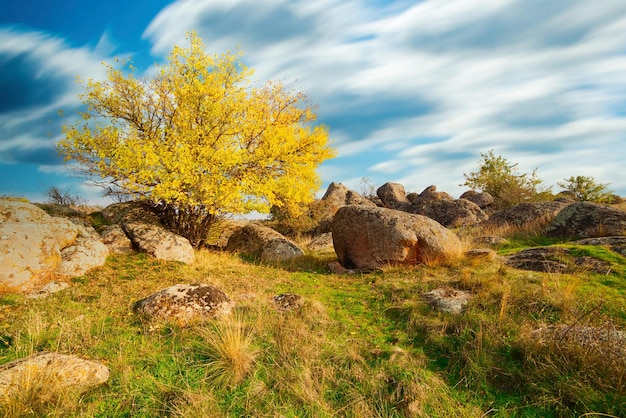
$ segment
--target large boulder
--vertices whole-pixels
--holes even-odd
[[[357,206],[345,206],[338,211],[334,218],[332,230],[334,247],[340,263],[346,268],[367,270],[390,264],[417,264],[432,259],[455,257],[462,252],[462,246],[458,237],[440,224],[427,217],[385,208]]]
[[[151,255],[158,259],[170,261],[176,261],[190,264],[195,261],[195,252],[189,241],[185,238],[167,230],[161,226],[142,222],[123,222],[122,227],[127,235],[138,249]]]
[[[159,321],[172,321],[184,326],[194,322],[200,322],[210,319],[230,314],[234,305],[233,301],[220,289],[210,284],[178,284],[164,289],[136,302],[132,307],[135,314],[152,322]]]
[[[105,383],[109,378],[109,369],[104,365],[94,361],[87,360],[71,355],[47,352],[41,352],[26,358],[14,361],[0,366],[0,401],[18,396],[36,396],[42,399],[53,399],[70,391],[77,394],[81,394],[95,387]]]
[[[107,227],[101,232],[102,241],[107,247],[111,253],[118,254],[125,254],[133,252],[133,246],[132,242],[128,237],[123,229],[119,224],[115,224]]]
[[[72,277],[81,275],[90,269],[104,264],[109,250],[94,236],[98,236],[93,229],[77,225],[65,218],[51,217],[41,209],[29,203],[5,199],[0,199],[0,270],[0,284],[25,291],[33,290],[44,281],[56,275]]]
[[[566,238],[586,238],[616,236],[622,236],[626,235],[626,212],[607,205],[588,202],[578,202],[563,208],[544,230],[548,236]]]
[[[482,222],[488,219],[488,215],[474,203],[464,199],[452,200],[443,199],[421,204],[414,204],[409,212],[429,217],[448,228],[456,228],[462,226],[471,226]]]
[[[293,242],[274,230],[268,227],[254,223],[251,223],[242,228],[231,235],[226,246],[226,251],[237,252],[255,257],[263,261],[282,261],[298,257],[304,255],[304,251]]]
[[[495,212],[489,218],[488,223],[494,225],[510,225],[519,226],[536,223],[548,223],[556,217],[568,204],[561,201],[545,201],[541,202],[530,202],[524,203]]]

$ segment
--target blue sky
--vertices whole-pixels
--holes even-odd
[[[70,0],[0,0],[0,194],[13,194],[41,202],[49,185],[67,188],[99,204],[99,192],[72,177],[55,150],[63,122],[79,109],[77,76],[103,78],[103,63],[130,56],[141,72],[149,72],[153,63],[161,63],[174,44],[185,45],[186,31],[195,30],[203,39],[210,54],[242,48],[246,64],[255,69],[255,79],[294,82],[318,105],[319,121],[327,125],[339,156],[319,167],[324,189],[333,180],[361,192],[364,176],[377,187],[388,181],[401,182],[408,191],[419,192],[431,185],[457,196],[464,191],[462,174],[477,170],[480,153],[492,149],[527,173],[535,168],[548,187],[572,175],[589,175],[626,197],[626,2],[622,0],[493,0],[426,0],[422,1],[342,0],[186,0],[172,1],[150,0],[81,2]]]

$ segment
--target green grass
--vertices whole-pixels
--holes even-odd
[[[69,353],[104,362],[111,370],[110,382],[80,397],[48,405],[38,413],[49,416],[112,417],[196,416],[315,417],[457,417],[575,417],[591,413],[626,416],[626,364],[617,363],[608,368],[601,353],[550,340],[541,345],[533,336],[534,329],[557,324],[626,328],[625,258],[600,247],[569,246],[577,255],[593,256],[609,262],[616,268],[611,274],[546,274],[514,270],[494,262],[458,261],[451,265],[384,268],[371,274],[332,275],[325,265],[335,257],[327,253],[311,254],[292,262],[266,264],[218,252],[200,251],[195,265],[159,261],[142,254],[110,256],[105,266],[73,280],[70,288],[39,301],[7,293],[0,295],[0,364],[43,350]],[[200,282],[216,285],[237,302],[232,319],[182,327],[175,324],[147,324],[131,314],[133,302],[172,284]],[[471,291],[473,297],[462,316],[434,312],[420,295],[442,285]],[[271,296],[290,291],[305,296],[305,304],[300,311],[281,314],[272,309]],[[0,405],[0,415],[21,416],[15,409]],[[518,248],[539,242],[517,240],[514,245]]]

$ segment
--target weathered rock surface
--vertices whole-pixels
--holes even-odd
[[[418,264],[430,258],[446,258],[458,255],[461,251],[461,243],[456,235],[432,219],[422,216],[385,208],[356,206],[345,206],[338,211],[334,218],[332,230],[334,247],[340,263],[347,269],[374,269],[387,264]]]
[[[474,203],[464,199],[453,200],[441,199],[422,204],[414,204],[409,212],[429,217],[448,228],[454,228],[462,226],[471,226],[482,222],[488,219],[488,215]]]
[[[612,236],[608,237],[589,238],[580,240],[574,242],[574,244],[585,245],[590,245],[603,246],[607,247],[613,251],[618,253],[626,257],[626,236]]]
[[[286,312],[298,310],[303,306],[304,302],[304,298],[301,296],[294,293],[283,293],[272,297],[272,301],[274,306],[277,311],[282,312]]]
[[[492,195],[486,192],[477,192],[473,190],[470,190],[463,193],[460,197],[460,199],[465,199],[470,201],[474,203],[482,209],[484,210],[487,209],[494,204],[495,200]]]
[[[81,275],[90,269],[104,264],[108,251],[101,242],[93,238],[95,232],[64,218],[51,217],[39,208],[29,203],[0,199],[0,266],[0,284],[23,290],[31,290],[39,285],[39,281],[58,275],[71,277]]]
[[[293,242],[271,228],[262,225],[251,223],[237,231],[231,236],[226,247],[227,251],[238,252],[258,258],[264,261],[282,261],[298,257],[304,255],[304,251]]]
[[[307,247],[309,250],[314,251],[333,250],[332,232],[322,234],[318,235],[312,238]]]
[[[464,252],[464,256],[469,259],[480,260],[491,261],[495,260],[497,256],[496,252],[492,249],[486,248],[478,248],[472,249]]]
[[[151,255],[158,259],[172,261],[178,261],[188,264],[192,264],[195,260],[195,252],[189,241],[185,238],[171,232],[158,225],[140,222],[123,222],[122,227],[127,235],[138,249]]]
[[[109,378],[109,371],[107,367],[97,362],[87,360],[71,355],[65,355],[56,353],[42,352],[24,359],[17,360],[0,366],[0,400],[14,396],[19,392],[36,390],[42,398],[58,396],[69,390],[79,394],[87,391],[92,388],[105,383]]]
[[[412,195],[411,203],[415,205],[425,205],[438,202],[445,201],[453,201],[454,199],[452,196],[445,192],[441,192],[437,191],[437,187],[435,185],[431,185],[423,190],[418,196]]]
[[[378,188],[376,192],[378,197],[379,197],[385,206],[387,208],[405,211],[409,210],[411,206],[411,203],[406,196],[406,194],[403,184],[388,182]]]
[[[112,224],[122,224],[126,222],[139,222],[157,225],[161,225],[159,218],[151,209],[147,204],[137,201],[133,201],[129,202],[125,202],[112,204],[106,207],[102,212],[105,218]]]
[[[567,238],[586,238],[616,236],[626,236],[626,212],[610,206],[588,202],[577,202],[566,207],[554,218],[546,228],[545,231],[548,236]]]
[[[117,224],[109,226],[102,231],[102,241],[107,247],[111,253],[120,254],[125,254],[133,252],[133,245],[131,240],[127,236],[125,232],[121,226]]]
[[[572,273],[586,271],[601,274],[609,274],[612,270],[611,263],[588,256],[580,256],[573,253],[571,249],[563,247],[538,247],[521,251],[509,256],[505,257],[505,264],[510,267],[523,270],[527,270],[551,273]]]
[[[197,284],[178,284],[164,289],[136,302],[133,307],[133,311],[138,315],[151,321],[173,321],[183,326],[195,321],[201,321],[230,314],[234,303],[223,291],[213,285]]]
[[[468,304],[471,297],[470,292],[445,287],[447,288],[438,288],[423,294],[422,297],[430,304],[432,308],[443,312],[447,312],[456,314],[460,314]]]
[[[568,204],[561,201],[547,201],[543,202],[533,202],[523,203],[494,213],[489,217],[488,224],[501,225],[507,224],[510,225],[520,226],[537,222],[543,222],[547,223],[553,220]]]

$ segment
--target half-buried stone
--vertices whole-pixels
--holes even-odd
[[[225,316],[231,313],[234,303],[223,291],[212,285],[194,283],[196,284],[178,284],[159,291],[135,303],[133,307],[134,313],[151,322],[166,321],[174,322],[182,326],[188,325],[193,322],[202,322],[209,319]]]

